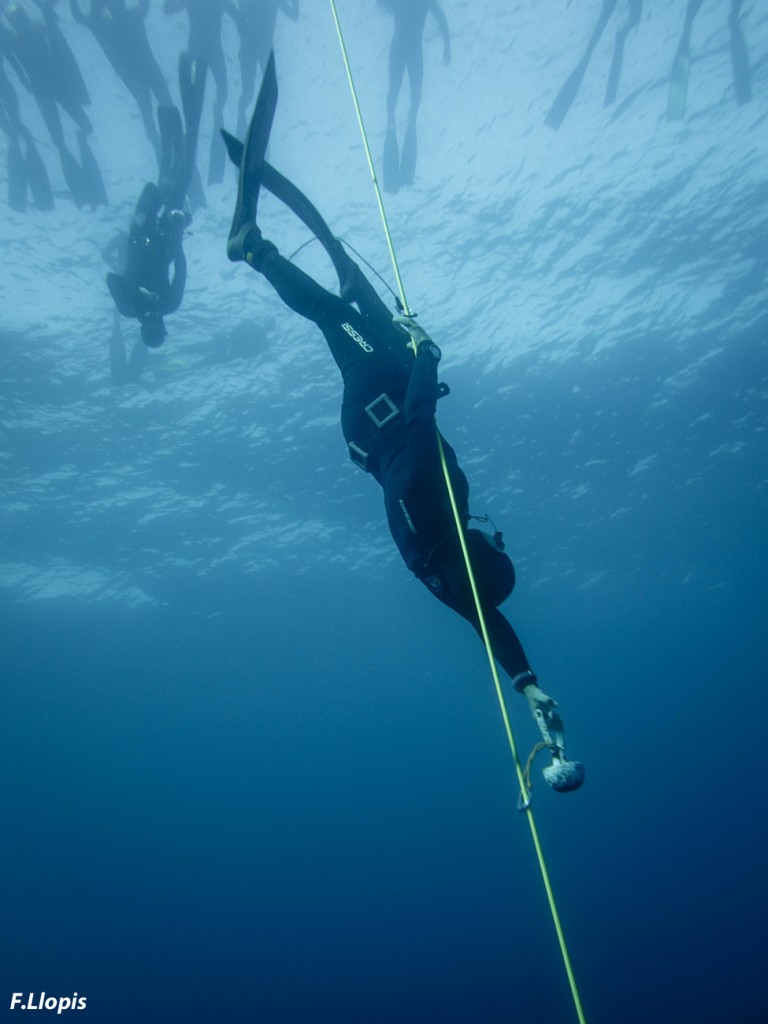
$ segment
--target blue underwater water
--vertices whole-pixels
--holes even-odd
[[[190,269],[184,301],[137,383],[110,377],[109,338],[115,328],[101,249],[124,227],[156,163],[134,103],[90,36],[60,3],[60,21],[92,94],[93,146],[110,204],[77,210],[36,107],[17,82],[22,112],[48,167],[57,203],[53,212],[2,210],[0,222],[2,488],[0,590],[2,777],[0,1005],[10,1021],[12,993],[88,998],[80,1017],[94,1023],[252,1021],[256,1024],[494,1024],[577,1020],[526,817],[517,812],[517,782],[486,657],[472,630],[411,579],[390,541],[376,484],[348,461],[338,424],[339,378],[318,331],[284,308],[261,277],[225,258],[236,176],[210,187],[184,242]],[[587,764],[587,783],[577,794],[553,794],[534,767],[533,809],[587,1022],[768,1024],[765,756],[768,524],[768,10],[757,0],[740,5],[753,98],[736,103],[727,0],[705,0],[693,23],[685,114],[666,118],[670,80],[687,4],[648,3],[626,36],[616,100],[604,106],[605,82],[631,7],[621,1],[593,48],[571,106],[557,130],[545,122],[557,95],[585,53],[602,5],[595,0],[442,0],[453,43],[446,66],[436,21],[427,20],[415,185],[384,197],[408,301],[443,350],[440,424],[471,480],[473,511],[492,514],[516,563],[518,585],[505,606],[544,688],[560,701],[570,754]],[[394,282],[329,5],[303,0],[298,22],[280,16],[275,39],[280,96],[268,158],[315,201],[333,228]],[[378,173],[383,145],[391,17],[372,0],[336,0]],[[167,17],[154,1],[146,29],[176,97],[175,62],[186,41],[186,16]],[[269,195],[260,204],[263,231],[288,255],[308,240],[307,230]],[[238,37],[224,21],[230,88],[224,122],[234,129],[239,88]],[[506,691],[522,758],[539,737],[522,698]],[[331,287],[334,273],[315,243],[296,262]],[[198,156],[204,181],[213,134],[210,85]],[[139,337],[135,322],[119,325],[128,353]],[[407,83],[397,113],[401,133],[407,116]]]

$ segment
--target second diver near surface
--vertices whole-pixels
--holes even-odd
[[[184,52],[180,57],[179,74],[186,129],[182,131],[181,117],[176,107],[158,107],[161,142],[161,157],[158,183],[147,183],[140,196],[130,224],[124,274],[107,274],[107,286],[121,315],[139,320],[142,339],[147,346],[155,348],[162,344],[167,334],[163,318],[180,307],[186,282],[186,263],[182,243],[184,230],[191,218],[184,210],[186,195],[194,172],[199,124],[205,86],[206,64]],[[173,265],[173,279],[169,276]]]
[[[494,655],[512,681],[514,688],[525,696],[553,759],[544,772],[548,782],[559,792],[579,788],[584,778],[583,766],[565,758],[562,722],[553,699],[540,689],[517,634],[499,608],[514,588],[515,572],[499,538],[469,526],[469,485],[451,445],[438,433],[435,416],[438,398],[448,390],[438,383],[439,348],[410,317],[394,317],[307,198],[263,159],[277,95],[274,61],[270,59],[244,147],[224,132],[231,159],[240,166],[238,198],[227,248],[229,260],[245,262],[267,279],[287,306],[319,327],[344,380],[341,423],[351,459],[382,486],[388,526],[405,564],[431,594],[469,622],[483,636],[443,472],[439,449],[442,445]],[[284,202],[305,222],[328,252],[340,279],[340,296],[330,292],[281,255],[273,243],[263,238],[256,221],[259,188],[263,185]]]

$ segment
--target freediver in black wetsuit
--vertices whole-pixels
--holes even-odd
[[[240,167],[238,199],[227,249],[231,261],[244,261],[268,280],[286,305],[318,326],[343,377],[342,429],[353,462],[372,476],[382,486],[388,526],[405,564],[433,595],[468,621],[482,635],[441,464],[435,414],[437,400],[447,389],[438,383],[439,349],[411,317],[394,318],[306,197],[263,160],[277,91],[273,63],[270,59],[245,146],[225,134],[230,156]],[[583,766],[565,759],[562,723],[554,701],[540,690],[515,630],[497,607],[511,594],[515,580],[513,564],[503,550],[502,539],[469,527],[469,486],[452,447],[440,436],[494,652],[517,691],[524,693],[554,761],[544,772],[552,788],[564,791],[577,788],[584,778]],[[294,210],[310,228],[330,255],[340,279],[340,297],[326,290],[280,254],[274,244],[264,239],[256,223],[258,193],[261,183]]]
[[[19,79],[29,87],[24,70],[14,57],[8,45],[8,34],[6,29],[0,25],[0,128],[8,139],[8,201],[11,208],[18,212],[26,212],[29,191],[36,209],[48,211],[54,209],[54,201],[46,168],[38,152],[31,134],[21,121],[18,98],[11,82],[5,74],[4,63],[6,59],[11,63]]]
[[[383,181],[386,192],[397,192],[400,188],[412,185],[414,181],[417,149],[416,120],[422,96],[423,70],[422,40],[427,16],[430,12],[437,21],[443,40],[443,60],[447,65],[451,58],[450,36],[445,15],[436,0],[379,0],[379,4],[394,14],[394,31],[389,54],[389,84],[387,98],[387,120],[383,164]],[[409,78],[410,104],[407,125],[401,154],[398,148],[396,125],[396,107],[406,70]]]
[[[257,73],[260,68],[263,75],[273,45],[277,15],[281,11],[294,21],[299,19],[299,0],[238,0],[237,7],[231,0],[227,0],[225,9],[235,21],[240,39],[239,55],[241,74],[241,93],[238,106],[237,135],[242,135],[246,126],[246,116],[255,92]]]
[[[24,71],[28,86],[34,97],[60,156],[64,177],[77,205],[106,205],[107,199],[99,167],[86,139],[92,132],[92,126],[84,108],[91,101],[75,59],[61,31],[53,7],[55,0],[35,0],[43,12],[44,22],[33,22],[20,4],[12,3],[4,12],[10,28],[7,38],[13,54]],[[79,164],[67,146],[59,113],[59,106],[68,113],[77,126],[80,155]]]
[[[163,343],[166,333],[163,317],[177,310],[182,301],[186,280],[186,263],[182,244],[183,232],[190,219],[183,208],[194,169],[199,125],[205,86],[206,67],[204,62],[185,53],[181,55],[179,66],[180,85],[186,131],[182,132],[181,118],[176,107],[159,107],[158,112],[161,140],[161,164],[158,184],[148,183],[143,189],[130,225],[124,274],[107,274],[107,285],[121,315],[140,320],[142,341],[149,347],[158,347]],[[172,264],[175,270],[171,281],[169,271]]]
[[[69,0],[74,21],[90,29],[114,70],[136,101],[146,133],[159,158],[160,142],[152,105],[153,94],[159,106],[171,106],[173,102],[163,74],[151,50],[144,22],[149,9],[149,0],[140,0],[136,7],[127,8],[124,0],[91,0],[88,12],[83,11],[80,0]]]
[[[212,143],[209,162],[208,185],[219,183],[223,180],[226,158],[218,142],[219,131],[223,125],[223,112],[228,94],[228,83],[226,62],[222,44],[222,23],[226,0],[164,0],[163,9],[166,14],[172,14],[186,8],[189,24],[189,32],[187,50],[192,56],[204,59],[207,63],[215,84],[214,119]]]

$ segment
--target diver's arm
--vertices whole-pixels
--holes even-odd
[[[536,683],[536,677],[532,672],[527,657],[520,641],[514,629],[500,610],[496,608],[484,608],[484,616],[495,659],[498,661],[510,679],[515,680],[521,677],[526,673],[531,673],[527,684]]]
[[[404,411],[407,428],[427,422],[434,423],[437,402],[439,395],[437,376],[437,371],[440,355],[437,347],[430,339],[420,341],[413,364],[406,393]]]
[[[135,290],[127,282],[124,276],[114,273],[109,273],[106,277],[107,285],[116,307],[123,316],[134,317],[138,315],[138,305],[136,301]]]

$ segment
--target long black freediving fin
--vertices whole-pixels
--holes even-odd
[[[271,52],[264,74],[259,94],[242,150],[237,199],[229,236],[228,251],[233,259],[243,258],[236,251],[241,250],[245,235],[255,223],[265,155],[269,140],[278,98],[278,90],[275,67],[274,52]],[[229,152],[230,148],[226,135],[222,132]]]
[[[261,186],[265,188],[291,210],[305,225],[323,246],[331,259],[338,274],[341,287],[348,278],[349,271],[348,266],[349,260],[341,244],[335,237],[320,213],[302,191],[264,159],[261,169]],[[244,144],[222,128],[221,132],[229,158],[236,166],[240,166],[243,158]]]

